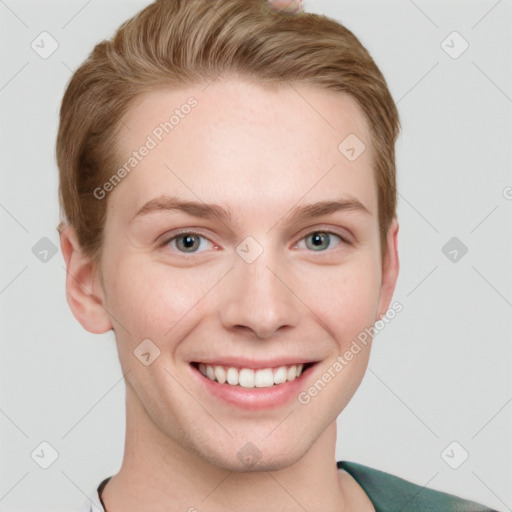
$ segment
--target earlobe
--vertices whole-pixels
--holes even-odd
[[[386,313],[390,305],[396,285],[399,273],[398,237],[399,226],[397,218],[395,216],[388,230],[387,243],[388,249],[387,254],[382,263],[382,270],[381,287],[379,299],[377,320],[380,320]]]
[[[103,305],[104,299],[104,294],[96,274],[96,267],[93,261],[82,253],[74,228],[68,224],[60,228],[60,244],[66,267],[66,299],[74,316],[83,327],[88,331],[95,334],[102,334],[112,329],[112,324],[109,316]]]

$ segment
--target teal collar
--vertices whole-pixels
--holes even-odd
[[[375,508],[376,512],[498,512],[494,510],[474,502],[466,500],[450,494],[420,486],[401,478],[358,463],[345,461],[337,461],[337,467],[346,471],[355,479],[365,492]]]

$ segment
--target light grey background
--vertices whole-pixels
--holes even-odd
[[[395,295],[404,310],[376,337],[367,375],[351,403],[340,416],[337,458],[360,462],[424,485],[478,501],[502,511],[512,510],[512,392],[511,385],[512,281],[512,176],[511,169],[512,101],[511,0],[386,0],[305,0],[306,7],[339,19],[361,39],[383,71],[400,111],[403,129],[397,148],[401,271]],[[64,296],[65,273],[60,252],[43,263],[31,250],[45,236],[58,247],[57,171],[54,154],[59,104],[70,75],[99,41],[110,36],[120,23],[146,5],[148,1],[92,0],[40,1],[0,0],[0,52],[1,164],[0,213],[2,232],[2,260],[0,270],[0,296],[2,316],[1,400],[0,411],[1,446],[0,511],[69,511],[79,506],[102,479],[115,473],[121,464],[124,438],[124,387],[112,332],[102,336],[86,333],[71,314]],[[58,452],[58,459],[47,469],[42,469],[30,455],[45,440]],[[58,43],[58,49],[44,60],[30,46],[46,30]],[[454,263],[441,250],[455,236],[469,249]],[[464,46],[451,32],[457,31],[470,46],[459,58],[450,57]],[[463,449],[470,455],[458,469],[450,468],[460,457]],[[453,440],[458,443],[454,450],[443,451]]]

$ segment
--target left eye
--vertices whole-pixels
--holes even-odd
[[[322,231],[316,231],[309,234],[301,240],[301,243],[305,241],[306,248],[311,249],[316,252],[323,251],[328,248],[332,246],[332,236],[339,240],[334,246],[343,241],[343,240],[340,236],[330,232]]]

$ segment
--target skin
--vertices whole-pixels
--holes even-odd
[[[274,0],[267,2],[270,8],[278,12],[285,14],[299,14],[302,10],[302,0]]]
[[[389,309],[399,270],[397,246],[398,225],[396,218],[388,231],[388,257],[382,262],[379,244],[377,190],[371,166],[371,143],[365,119],[357,104],[347,95],[318,88],[281,85],[273,88],[232,76],[210,84],[178,90],[156,90],[138,97],[125,117],[117,148],[122,162],[145,141],[149,133],[192,95],[199,103],[108,196],[102,263],[98,268],[80,250],[73,228],[68,226],[60,237],[68,272],[65,295],[76,319],[91,333],[104,333],[113,328],[126,385],[127,421],[123,464],[102,492],[108,512],[191,510],[207,511],[246,510],[371,511],[375,509],[357,482],[335,466],[336,418],[354,395],[367,369],[371,340],[306,406],[293,399],[279,407],[256,411],[243,410],[211,396],[192,376],[190,362],[226,354],[259,359],[298,355],[319,362],[302,386],[305,390],[325,373],[365,327],[370,327]],[[198,218],[182,212],[158,211],[130,220],[147,201],[166,193],[187,200],[218,204],[233,211],[233,220]],[[299,221],[292,218],[293,207],[349,195],[364,204],[369,213],[345,210]],[[175,241],[160,246],[180,229],[204,236],[196,253],[187,253]],[[350,134],[357,134],[367,148],[353,163],[340,153],[337,145]],[[142,340],[150,338],[161,354],[147,367],[132,354]],[[258,241],[264,252],[249,264],[235,250],[248,235]],[[236,455],[250,441],[261,453],[257,466],[248,468]],[[335,233],[321,251],[310,248],[314,231]]]

